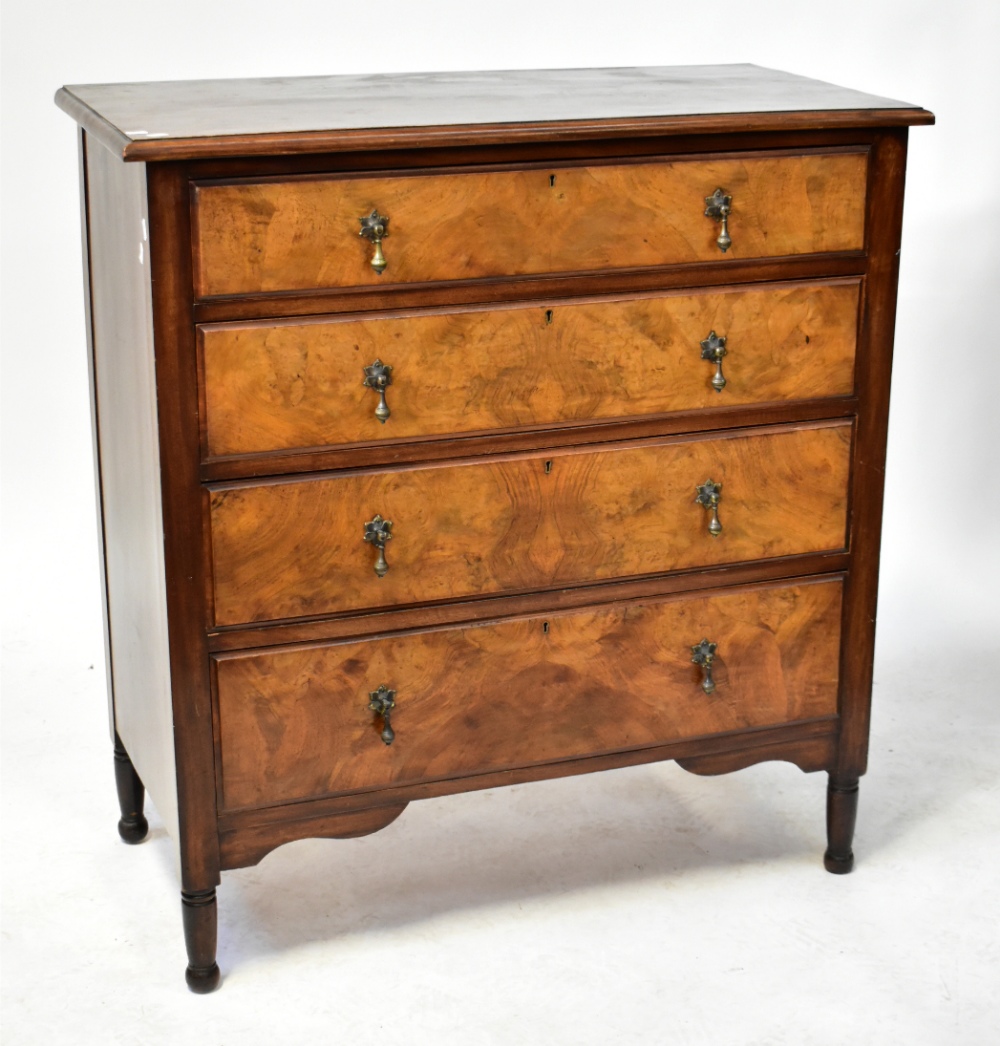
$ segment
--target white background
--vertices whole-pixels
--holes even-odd
[[[1000,6],[992,1],[844,0],[841,4],[728,0],[593,3],[544,0],[337,3],[183,0],[167,2],[7,3],[3,39],[4,1034],[6,1043],[302,1042],[471,1043],[988,1043],[997,1041],[1000,952],[996,890],[998,693],[998,349],[1000,146]],[[823,781],[782,764],[717,779],[690,778],[671,764],[418,804],[388,831],[358,842],[303,842],[279,850],[256,869],[226,875],[219,893],[223,991],[204,999],[185,992],[178,888],[155,809],[149,842],[132,850],[118,843],[110,745],[106,731],[80,254],[75,126],[50,100],[61,83],[421,70],[689,64],[750,61],[917,103],[937,113],[938,126],[911,130],[890,437],[871,772],[863,782],[855,875],[837,880],[821,871]]]

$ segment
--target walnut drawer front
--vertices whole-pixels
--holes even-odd
[[[706,437],[680,437],[496,457],[486,460],[216,486],[210,492],[216,624],[228,625],[518,591],[844,548],[846,537],[846,506],[852,424],[842,421],[738,431]],[[366,526],[377,514],[393,524],[385,552],[389,572],[377,577],[375,547],[365,542]],[[721,535],[710,534],[711,511],[696,501],[696,488],[710,480],[721,485]]]
[[[774,154],[762,153],[665,161],[403,175],[319,176],[195,183],[192,192],[195,291],[198,298],[325,288],[341,288],[607,270],[863,249],[867,153],[862,150]],[[387,267],[381,275],[372,266],[374,246],[361,236],[360,218],[375,212],[388,219],[383,247]],[[718,244],[721,225],[705,213],[707,199],[719,188],[732,198],[728,227],[732,243],[724,254]]]
[[[561,301],[536,305],[391,314],[383,317],[209,324],[198,329],[206,414],[205,451],[207,457],[520,428],[850,394],[853,390],[859,283],[853,280],[771,285],[579,302]],[[385,392],[389,418],[380,421],[378,391],[365,385],[364,369],[378,362],[392,367]],[[712,360],[703,358],[712,333],[725,340],[721,389]]]
[[[352,642],[220,656],[215,663],[223,807],[235,809],[520,767],[834,715],[837,711],[841,584],[837,579],[787,586],[725,591],[719,594],[629,604]],[[369,709],[370,694],[382,686],[395,691],[390,723],[396,738],[387,746],[380,736],[385,722]],[[692,662],[692,648],[704,639],[716,644],[712,694],[705,693],[703,670]]]

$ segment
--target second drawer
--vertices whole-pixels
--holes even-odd
[[[727,288],[623,298],[384,314],[379,316],[208,324],[199,327],[199,349],[205,405],[205,455],[209,457],[461,434],[656,415],[671,412],[847,395],[853,391],[859,283],[856,279]],[[390,379],[381,404],[377,384]]]
[[[732,434],[652,440],[497,457],[490,460],[214,486],[210,493],[215,622],[223,626],[548,588],[693,568],[845,548],[851,423],[845,421],[741,431]]]

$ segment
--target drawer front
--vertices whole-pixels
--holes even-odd
[[[193,191],[195,291],[198,297],[606,270],[863,249],[867,154],[860,151],[774,155],[761,154],[703,159],[462,173],[358,177],[316,177],[197,183]],[[374,246],[361,236],[360,218],[376,211],[388,219],[383,247],[386,267],[381,276],[372,266]],[[722,226],[706,214],[706,199],[721,187],[732,199],[728,226],[732,244],[724,254],[716,243]]]
[[[634,297],[627,299],[401,314],[375,318],[212,324],[198,328],[206,412],[206,455],[216,456],[476,432],[649,415],[688,410],[844,395],[852,393],[859,295],[857,280]],[[364,385],[364,369],[378,361],[392,367],[386,392],[387,420],[379,420],[379,392]],[[725,340],[721,391],[713,385],[717,366],[702,355],[712,331]]]
[[[841,582],[831,580],[781,587],[734,590],[717,595],[647,602],[362,641],[222,656],[215,660],[223,806],[229,810],[468,775],[657,745],[704,736],[836,715]],[[396,739],[389,746],[380,737],[384,722],[369,709],[370,694],[382,685],[396,692],[390,722]],[[704,639],[716,644],[712,694],[704,692],[702,669],[692,663],[692,648]]]
[[[490,460],[216,487],[210,493],[216,622],[227,625],[526,590],[843,548],[852,425],[850,421],[747,431],[709,437],[656,440],[500,457]],[[389,572],[375,575],[376,548],[365,541],[366,526],[377,514],[393,524],[385,552]],[[696,487],[710,480],[721,485],[720,535],[710,534],[711,512],[695,501]]]

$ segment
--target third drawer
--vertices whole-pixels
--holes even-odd
[[[490,459],[215,485],[209,489],[215,622],[224,626],[543,589],[845,548],[852,422],[834,421],[497,456]]]

